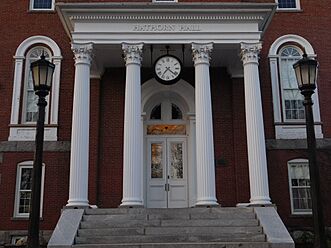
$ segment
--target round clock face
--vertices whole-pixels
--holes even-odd
[[[181,71],[182,67],[181,63],[179,59],[173,56],[169,55],[166,55],[161,57],[155,62],[154,69],[156,79],[160,82],[164,84],[172,84],[177,82],[180,78]]]

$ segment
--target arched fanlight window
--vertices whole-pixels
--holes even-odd
[[[151,120],[161,120],[161,104],[156,105],[153,109],[152,109],[150,117]]]
[[[180,109],[176,104],[172,103],[172,119],[174,120],[183,119],[182,111]]]
[[[302,51],[298,48],[294,46],[286,46],[280,50],[280,77],[282,92],[283,116],[285,121],[301,121],[305,120],[305,115],[303,103],[303,97],[298,88],[296,80],[295,73],[293,68],[293,64],[297,61],[301,59]]]
[[[37,104],[38,98],[35,94],[33,86],[33,82],[32,75],[30,68],[31,63],[35,61],[39,60],[41,55],[44,54],[46,60],[50,60],[51,54],[48,49],[44,47],[38,46],[39,47],[34,47],[30,50],[28,52],[26,56],[25,72],[24,83],[23,100],[22,113],[22,123],[35,123],[37,120],[38,109]],[[48,107],[46,110],[46,118],[48,111]],[[45,121],[47,124],[47,117]]]

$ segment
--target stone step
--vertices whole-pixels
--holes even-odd
[[[110,215],[117,214],[115,215],[128,214],[164,214],[172,214],[195,213],[225,213],[229,214],[236,213],[253,213],[253,208],[245,207],[247,208],[230,207],[224,208],[220,207],[208,208],[204,208],[200,207],[202,208],[185,208],[171,209],[163,208],[165,209],[142,208],[114,208],[90,209],[86,209],[85,212],[86,215]]]
[[[166,220],[157,220],[159,219],[151,220],[137,220],[115,219],[111,221],[104,220],[94,221],[82,221],[80,225],[80,229],[94,229],[103,228],[120,227],[124,227],[128,228],[132,227],[136,228],[137,227],[155,227],[160,226],[171,227],[183,227],[188,226],[188,227],[217,226],[232,226],[236,227],[241,226],[258,226],[258,219],[205,219],[183,220],[176,220],[172,219]]]
[[[228,218],[235,219],[255,219],[255,214],[252,212],[247,212],[230,213],[232,214],[222,212],[216,213],[189,213],[185,212],[183,213],[179,212],[171,213],[166,212],[164,213],[160,213],[138,214],[123,214],[117,215],[119,214],[96,215],[83,215],[83,221],[103,221],[126,220],[145,220],[174,219],[178,220],[179,219],[187,220],[192,219],[230,219]]]
[[[212,242],[204,243],[198,242],[200,243],[175,243],[177,244],[170,243],[159,243],[145,244],[147,243],[131,244],[124,243],[118,244],[82,244],[74,245],[73,248],[115,248],[117,247],[122,248],[120,247],[127,248],[269,248],[269,244],[265,242],[244,242],[246,243],[238,242],[228,242],[226,243],[222,242],[218,242],[210,243]]]
[[[105,244],[136,243],[167,243],[190,242],[265,242],[266,238],[264,234],[232,234],[234,235],[226,234],[211,235],[209,234],[203,235],[143,235],[121,236],[111,236],[89,237],[76,237],[76,244]]]
[[[78,230],[78,236],[81,237],[105,236],[128,235],[160,235],[193,234],[197,234],[195,235],[204,234],[218,235],[221,234],[263,234],[262,227],[148,227],[144,228],[119,228],[97,229],[82,229]]]

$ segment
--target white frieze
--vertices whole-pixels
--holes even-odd
[[[260,42],[258,43],[241,43],[241,58],[243,62],[244,65],[248,63],[254,63],[258,64],[259,56],[259,54],[262,48],[262,43]]]
[[[123,51],[124,55],[124,59],[127,65],[132,63],[141,65],[142,60],[143,44],[144,43],[135,44],[131,44],[123,43],[122,46]]]
[[[193,43],[192,46],[192,50],[193,60],[195,65],[202,63],[210,65],[209,64],[211,58],[211,54],[213,47],[213,43],[203,44]]]
[[[73,43],[71,47],[72,50],[74,54],[74,58],[76,63],[83,63],[90,64],[92,59],[93,45],[92,43],[84,44],[79,44]]]

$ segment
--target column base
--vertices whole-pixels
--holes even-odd
[[[250,206],[263,205],[272,205],[271,200],[269,197],[265,197],[261,198],[251,198],[250,200],[250,204],[249,204]]]
[[[121,205],[118,207],[128,208],[132,208],[130,207],[135,208],[144,207],[144,205],[141,200],[133,199],[123,199]]]
[[[207,199],[198,199],[195,205],[195,207],[212,207],[219,206],[219,204],[217,202],[216,198],[209,198]]]
[[[89,208],[90,206],[88,201],[86,200],[68,200],[68,202],[66,206],[66,207],[70,207],[71,209],[71,207],[84,208]]]

